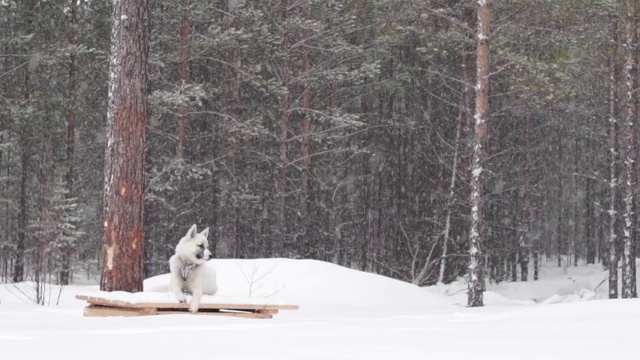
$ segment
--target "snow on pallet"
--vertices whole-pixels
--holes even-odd
[[[77,299],[85,301],[89,304],[84,310],[84,316],[93,317],[118,316],[136,316],[153,315],[176,314],[191,314],[188,310],[189,305],[187,303],[157,302],[133,302],[86,295],[76,295]],[[259,318],[270,319],[281,310],[296,310],[300,307],[296,305],[256,304],[239,304],[201,303],[197,315],[224,316],[251,318]]]

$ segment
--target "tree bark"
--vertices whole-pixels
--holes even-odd
[[[100,287],[103,291],[124,291],[135,292],[142,291],[143,269],[143,237],[145,146],[147,115],[147,69],[148,47],[148,0],[115,0],[114,4],[110,62],[109,99],[107,122],[107,144],[105,160],[104,221],[104,238],[102,272]]]
[[[564,210],[562,201],[564,194],[562,175],[563,171],[563,127],[561,123],[557,132],[558,136],[558,172],[557,176],[558,182],[558,199],[560,200],[558,204],[558,217],[556,226],[557,248],[557,263],[558,267],[562,267],[562,254],[566,252],[563,229],[564,223]]]
[[[289,90],[289,86],[291,82],[291,64],[288,55],[291,45],[289,34],[285,32],[281,45],[283,55],[281,75],[281,79],[284,90],[279,98],[280,120],[279,118],[280,142],[279,148],[280,162],[278,185],[278,195],[280,204],[279,223],[280,230],[274,241],[272,253],[273,256],[282,256],[284,249],[284,239],[288,234],[287,219],[286,215],[287,211],[287,202],[286,198],[288,174],[287,169],[289,160],[288,151],[289,118],[291,101]],[[283,0],[283,22],[286,22],[289,16],[289,1]]]
[[[301,138],[300,152],[302,168],[302,192],[304,196],[308,198],[312,186],[311,165],[311,120],[310,113],[312,97],[312,89],[308,79],[304,79],[304,77],[309,77],[312,65],[310,51],[311,32],[307,30],[303,31],[304,37],[302,47],[302,74],[304,86],[301,100],[302,111],[304,112],[302,121],[300,126]],[[311,5],[309,2],[305,7],[305,18],[310,20],[311,12]]]
[[[180,53],[180,68],[179,72],[181,83],[181,94],[184,90],[189,82],[189,69],[190,45],[189,41],[190,31],[190,22],[189,18],[190,6],[190,0],[182,0],[182,14],[181,21],[180,42],[181,46]],[[185,153],[186,131],[186,121],[187,105],[181,102],[178,108],[177,123],[177,136],[176,157],[179,159],[184,159]]]
[[[578,126],[574,130],[574,165],[573,186],[574,190],[573,229],[571,241],[571,250],[573,253],[573,265],[577,267],[580,254],[579,236],[580,208],[577,200],[579,195],[579,180],[577,174],[581,173],[580,164],[580,157],[581,151],[578,136]],[[568,252],[567,257],[567,265],[568,267],[571,257],[571,256]]]
[[[485,156],[484,149],[488,134],[487,122],[489,117],[489,74],[490,58],[489,45],[491,12],[489,0],[478,0],[477,15],[477,49],[476,72],[477,79],[476,90],[476,103],[475,128],[472,151],[471,180],[471,226],[469,238],[470,242],[469,253],[470,254],[468,292],[468,306],[474,307],[483,306],[483,264],[482,241],[484,237],[485,220],[484,215],[484,195],[483,191],[484,183],[483,169]]]
[[[466,139],[463,138],[465,125],[466,126],[468,114],[467,99],[466,101],[467,94],[470,90],[470,86],[467,85],[468,77],[468,55],[463,53],[461,61],[461,67],[463,86],[458,113],[455,142],[454,143],[454,154],[451,177],[449,185],[449,193],[448,197],[442,248],[442,255],[440,261],[440,266],[438,279],[438,283],[442,283],[444,279],[445,274],[451,228],[451,219],[455,197],[456,181],[458,176],[457,172],[461,149],[465,149],[462,145]]]
[[[618,33],[618,29],[616,17],[613,13],[609,13],[610,33],[609,68],[608,101],[609,108],[608,131],[608,140],[610,159],[610,167],[609,190],[610,209],[608,249],[609,294],[609,298],[618,298],[618,250],[619,236],[618,232],[619,220],[619,197],[618,193],[620,168],[619,167],[620,156],[619,151],[618,130],[619,126],[618,121],[618,97],[617,93],[618,81],[617,51]]]
[[[519,256],[521,271],[521,281],[528,281],[529,254],[534,240],[534,234],[532,233],[533,219],[533,210],[531,198],[533,191],[533,182],[531,179],[531,145],[530,141],[531,135],[531,115],[527,115],[525,123],[524,135],[525,139],[525,158],[524,183],[522,215],[525,221],[524,234],[520,237],[519,250]],[[534,280],[537,280],[537,269],[534,269]],[[534,263],[536,260],[537,255],[534,255]]]
[[[21,119],[20,131],[21,147],[20,166],[21,164],[20,177],[19,212],[17,241],[14,258],[13,282],[20,282],[24,281],[24,272],[27,228],[28,224],[28,202],[27,204],[28,191],[27,187],[28,185],[29,169],[31,161],[31,135],[30,126],[27,122],[27,119]],[[30,78],[29,69],[25,69],[24,92],[25,100],[28,102],[30,98]]]
[[[594,202],[593,196],[592,183],[591,179],[585,179],[586,184],[585,185],[586,188],[585,193],[586,210],[585,231],[586,252],[585,257],[588,264],[594,264],[596,257],[596,245],[594,237],[594,227],[593,223],[598,220],[594,216],[593,204]]]
[[[622,292],[622,298],[637,298],[636,283],[635,250],[636,224],[636,215],[635,192],[636,184],[637,140],[637,76],[638,64],[637,55],[636,0],[626,0],[626,24],[625,28],[626,42],[626,63],[625,67],[626,89],[626,121],[625,172],[626,178],[623,243]]]
[[[66,159],[67,166],[65,178],[65,184],[67,188],[67,198],[71,198],[75,197],[74,187],[75,169],[75,141],[77,117],[78,88],[77,59],[76,47],[78,43],[77,35],[78,17],[78,0],[72,0],[68,11],[70,11],[71,31],[69,42],[72,49],[69,56],[69,90],[70,94],[69,99],[70,102],[67,114]],[[63,244],[61,251],[61,269],[58,276],[60,285],[69,285],[71,278],[71,258],[73,247],[69,244]]]
[[[20,161],[21,165],[20,180],[19,211],[18,228],[13,277],[13,282],[19,282],[24,281],[24,274],[26,243],[26,238],[28,223],[28,188],[29,169],[31,162],[32,133],[30,119],[22,118],[20,122],[20,130],[21,152]],[[31,70],[27,66],[24,71],[24,79],[23,98],[27,107],[31,101]],[[32,34],[33,30],[33,19],[35,16],[37,2],[32,0],[27,3],[27,18],[25,32],[27,34]]]

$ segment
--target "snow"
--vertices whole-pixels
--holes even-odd
[[[600,264],[557,269],[552,262],[543,262],[539,281],[490,283],[484,297],[486,306],[482,308],[466,308],[466,284],[463,279],[454,283],[421,288],[411,284],[322,262],[307,260],[262,259],[258,260],[213,260],[217,271],[220,294],[203,298],[203,302],[226,302],[279,303],[301,305],[298,311],[282,311],[271,320],[181,315],[133,317],[88,318],[81,315],[84,302],[75,299],[76,294],[99,295],[97,285],[76,285],[64,287],[60,293],[60,305],[55,305],[60,287],[50,287],[51,306],[33,305],[28,299],[33,289],[33,283],[0,285],[0,347],[3,358],[38,359],[182,359],[186,358],[247,359],[468,359],[472,353],[475,359],[599,359],[619,356],[634,357],[635,350],[631,346],[640,328],[640,300],[607,300],[607,275]],[[132,302],[175,301],[167,291],[168,275],[162,275],[145,281],[145,294],[111,293],[111,297]]]

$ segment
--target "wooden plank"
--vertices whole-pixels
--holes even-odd
[[[83,300],[93,305],[97,305],[114,307],[131,308],[140,308],[143,306],[137,306],[140,304],[125,302],[126,301],[107,299],[97,297],[93,297],[81,295],[76,295],[76,299]]]
[[[96,305],[126,308],[150,308],[161,309],[165,308],[176,309],[188,309],[189,303],[134,303],[118,300],[108,299],[83,295],[76,295],[77,299],[86,301],[91,304]],[[218,309],[241,310],[251,310],[255,311],[260,310],[298,310],[300,306],[294,305],[255,304],[224,304],[202,303],[200,305],[200,309]]]
[[[262,314],[266,314],[273,315],[278,314],[279,310],[275,309],[261,309],[256,311],[256,312]]]
[[[215,312],[211,311],[192,313],[188,311],[170,310],[160,310],[151,308],[147,309],[143,308],[135,309],[116,307],[90,305],[84,308],[84,316],[89,317],[102,317],[123,316],[128,317],[137,316],[160,315],[178,314],[183,315],[195,315],[218,316],[245,318],[271,319],[273,316],[270,314],[247,312],[231,312],[219,311]]]
[[[155,309],[133,309],[114,307],[97,306],[93,305],[90,305],[84,308],[84,316],[89,317],[98,317],[121,316],[137,316],[152,315],[155,313]]]
[[[199,311],[196,313],[192,313],[188,311],[176,311],[170,310],[166,311],[160,310],[155,315],[165,315],[169,314],[178,315],[193,315],[216,316],[221,316],[232,317],[247,318],[270,319],[274,317],[270,314],[265,314],[249,312],[203,312]]]

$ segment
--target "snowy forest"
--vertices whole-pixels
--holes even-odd
[[[155,0],[148,3],[148,93],[144,201],[144,276],[166,273],[176,243],[192,224],[210,228],[210,247],[216,258],[300,258],[321,260],[422,285],[452,281],[469,273],[470,243],[479,246],[470,258],[483,265],[480,277],[492,282],[537,280],[540,262],[568,268],[580,261],[627,268],[624,276],[635,278],[635,244],[636,202],[637,45],[635,1],[579,0]],[[0,0],[0,282],[42,279],[62,284],[100,274],[103,246],[103,214],[112,16],[111,0]],[[480,46],[484,40],[488,58],[486,126],[478,127]],[[490,21],[491,34],[484,37],[480,21]],[[482,172],[480,192],[473,191]]]

